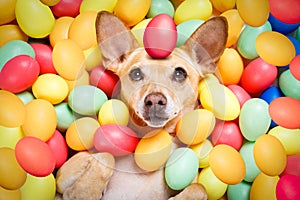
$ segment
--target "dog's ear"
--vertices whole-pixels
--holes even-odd
[[[135,49],[139,47],[139,45],[136,39],[129,29],[125,25],[125,24],[114,15],[106,11],[102,11],[98,13],[96,20],[96,32],[98,44],[101,51],[102,52],[103,64],[105,67],[115,72],[117,72],[119,64],[125,59],[127,54]]]
[[[228,35],[228,26],[227,21],[225,17],[214,17],[205,22],[199,27],[195,31],[187,41],[180,48],[189,53],[192,59],[197,62],[199,68],[197,69],[201,76],[202,76],[208,73],[214,73],[216,69],[216,63],[219,59],[225,49]]]

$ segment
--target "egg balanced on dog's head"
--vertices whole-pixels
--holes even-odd
[[[144,48],[140,47],[136,39],[129,29],[114,15],[106,11],[98,12],[96,23],[96,30],[99,47],[102,53],[103,65],[108,69],[114,72],[120,77],[121,85],[120,97],[127,105],[129,109],[132,123],[135,127],[140,127],[163,128],[172,133],[178,121],[183,114],[194,109],[197,102],[198,94],[197,87],[201,79],[208,73],[214,73],[216,68],[216,63],[224,51],[228,33],[227,20],[223,17],[215,17],[207,21],[200,26],[181,47],[174,49],[165,59],[156,59],[149,56]]]

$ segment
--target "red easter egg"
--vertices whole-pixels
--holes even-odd
[[[14,93],[18,93],[23,91],[30,87],[36,80],[38,77],[40,69],[40,67],[36,59],[31,57],[27,55],[20,55],[11,59],[5,64],[0,73],[0,88]]]
[[[299,13],[300,7],[300,1],[298,0],[269,0],[270,7],[270,11],[273,16],[279,20],[285,23],[292,24],[299,23],[300,21],[300,11]]]
[[[107,124],[98,128],[95,133],[94,138],[94,145],[97,150],[101,152],[106,152],[110,153],[115,156],[122,156],[127,155],[133,152],[135,149],[138,143],[138,137],[135,132],[126,126],[114,124]]]
[[[165,58],[170,55],[176,46],[177,38],[177,32],[176,25],[172,17],[171,17],[167,14],[159,14],[154,17],[148,24],[145,30],[143,38],[143,41],[146,52],[153,58],[155,58],[160,59]]]
[[[279,180],[276,186],[276,196],[277,200],[293,200],[300,199],[300,177],[293,175],[288,174],[283,176],[282,176]]]
[[[250,99],[251,99],[251,97],[243,88],[238,85],[228,85],[230,86],[226,86],[234,93],[238,100],[240,105],[241,108],[245,102]]]
[[[68,148],[66,142],[64,138],[59,131],[56,130],[51,138],[46,142],[52,151],[54,155],[56,161],[55,168],[59,168],[60,167],[64,164],[67,159],[68,155]]]
[[[259,93],[271,86],[271,85],[276,79],[278,73],[277,68],[276,66],[266,63],[265,61],[260,58],[257,58],[249,63],[245,68],[241,78],[241,86],[248,92],[252,94]]]
[[[45,44],[35,43],[31,44],[31,45],[35,52],[37,62],[39,63],[40,69],[40,74],[52,73],[55,74],[57,73],[54,67],[52,59],[52,48],[49,46]]]
[[[300,81],[300,55],[296,55],[298,56],[294,57],[290,63],[290,71],[293,76],[298,80]]]
[[[111,71],[110,70],[106,70],[103,66],[100,66],[95,68],[91,71],[90,78],[90,84],[97,87],[103,91],[108,97],[110,97],[118,95],[120,91],[119,78],[118,76]]]
[[[275,99],[270,103],[269,108],[269,113],[274,122],[279,125],[285,128],[292,129],[296,129],[300,128],[300,100],[290,97],[280,97]]]
[[[26,136],[18,141],[15,148],[15,152],[16,158],[21,167],[28,173],[34,176],[41,177],[43,177],[47,176],[52,173],[55,167],[55,158],[53,153],[48,145],[44,142],[36,137]]]
[[[286,168],[285,169],[281,175],[290,174],[298,176],[300,179],[300,155],[290,155],[286,157],[288,158],[287,159]]]
[[[75,17],[79,14],[80,6],[82,2],[82,0],[60,0],[57,4],[51,7],[51,9],[53,13],[56,17],[60,17],[65,16]]]

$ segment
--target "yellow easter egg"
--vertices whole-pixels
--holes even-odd
[[[88,71],[90,71],[96,67],[98,67],[102,62],[102,55],[100,50],[98,46],[99,45],[94,45],[94,46],[90,48],[83,51],[85,58],[85,69]]]
[[[0,126],[0,148],[3,147],[7,147],[13,149],[15,149],[16,144],[20,139],[24,137],[24,134],[22,129],[20,128],[22,127],[15,127],[11,128],[3,126]]]
[[[209,166],[209,155],[213,147],[212,142],[211,144],[210,140],[206,139],[204,142],[190,146],[191,149],[197,154],[199,161],[199,168],[205,168]]]
[[[84,54],[82,50],[73,40],[68,39],[66,40],[62,40],[60,41],[54,46],[52,54],[53,63],[56,70],[60,76],[68,80],[75,80],[82,75],[84,68],[85,70],[84,61],[85,59]]]
[[[51,138],[54,133],[56,129],[57,120],[56,113],[54,107],[49,101],[42,99],[36,99],[31,101],[25,106],[26,110],[26,118],[24,123],[22,126],[23,131],[25,136],[31,136],[36,137],[42,140],[43,141],[47,141]]]
[[[68,86],[70,92],[71,91],[75,88],[75,87],[85,85],[89,85],[89,73],[85,70],[84,70],[81,76],[77,78],[78,79],[72,81],[70,80],[64,79],[66,82]]]
[[[151,0],[118,0],[114,9],[114,14],[119,18],[129,27],[136,25],[138,23],[143,20],[148,12],[149,9],[151,4]]]
[[[293,155],[300,154],[300,129],[290,129],[284,128],[280,126],[277,126],[273,128],[268,132],[269,135],[273,135],[274,136],[281,142],[284,147],[285,151],[287,155]]]
[[[137,146],[134,154],[134,158],[137,165],[141,168],[148,171],[153,171],[158,169],[163,166],[166,162],[168,158],[171,151],[172,142],[171,137],[167,131],[163,130],[155,130],[146,134],[139,142]]]
[[[15,11],[16,1],[18,0],[3,0],[1,1],[0,14],[0,25],[9,23],[15,19]]]
[[[208,0],[186,0],[182,2],[175,11],[174,16],[174,20],[176,24],[179,24],[185,21],[195,19],[206,20],[211,16],[212,12],[212,5],[210,1]]]
[[[25,107],[24,103],[14,94],[8,91],[4,90],[0,90],[0,97],[1,101],[0,108],[0,124],[1,126],[12,127],[16,127],[20,126],[24,123],[26,114]]]
[[[268,0],[236,0],[236,6],[239,13],[241,17],[245,22],[246,23],[251,26],[256,27],[262,26],[268,19],[270,11],[270,6]]]
[[[69,91],[68,86],[65,80],[59,76],[55,74],[43,74],[38,77],[38,78],[32,86],[32,91],[34,95],[37,99],[44,99],[49,101],[50,103],[55,104],[61,103],[67,96]]]
[[[230,9],[233,9],[235,7],[236,1],[237,0],[225,0],[227,1],[221,0],[211,0],[212,3],[214,8],[223,13],[224,12]]]
[[[293,44],[287,37],[280,33],[273,31],[268,31],[260,34],[257,38],[255,44],[258,55],[265,61],[270,64],[277,66],[285,66],[289,64],[291,60],[295,57],[296,53],[296,52],[295,48]]]
[[[117,2],[117,0],[83,0],[81,4],[80,5],[80,13],[88,11],[97,11],[97,12],[105,10],[106,11],[113,12],[115,6]]]
[[[69,127],[67,130],[66,135],[66,141],[69,147],[74,150],[79,151],[88,150],[92,148],[93,147],[93,143],[94,135],[96,131],[100,126],[97,120],[93,118],[89,117],[84,117],[74,121]]]
[[[149,19],[145,19],[140,22],[134,26],[131,30],[131,31],[137,40],[140,46],[142,47],[144,46],[143,39],[144,33],[146,28],[148,24],[152,19],[153,18],[147,18]]]
[[[243,60],[239,54],[236,50],[232,48],[227,48],[229,49],[225,49],[224,53],[222,54],[218,63],[217,66],[216,74],[220,81],[225,85],[238,84],[242,76],[244,68]]]
[[[1,47],[6,43],[13,40],[22,40],[27,42],[28,40],[28,36],[20,29],[18,25],[8,24],[9,25],[4,25],[0,26],[0,47]]]
[[[204,88],[200,94],[200,101],[201,103],[204,108],[213,112],[216,118],[227,121],[236,119],[239,115],[240,111],[240,106],[239,102],[237,98],[231,90],[225,86],[220,84],[212,84],[208,87]]]
[[[209,74],[205,75],[205,77],[199,82],[198,89],[199,94],[201,93],[203,89],[209,87],[210,83],[211,84],[219,83],[219,81],[217,77],[213,74]]]
[[[260,173],[255,179],[252,184],[249,198],[254,200],[259,199],[276,199],[276,187],[278,180],[279,182],[279,177],[277,176],[270,176],[263,174],[265,173]]]
[[[85,50],[90,48],[96,45],[97,44],[96,33],[95,23],[97,15],[97,11],[88,11],[86,12],[80,13],[74,20],[70,26],[69,31],[69,39],[70,39],[76,42],[82,50]]]
[[[21,193],[20,189],[13,190],[9,190],[4,188],[0,186],[0,199],[11,200],[21,200]]]
[[[286,166],[286,155],[284,147],[278,139],[274,136],[267,134],[260,136],[256,141],[254,145],[253,153],[255,162],[260,170],[265,174],[271,176],[276,176],[282,173]]]
[[[241,182],[244,178],[246,173],[246,166],[242,157],[237,150],[236,150],[232,147],[228,145],[222,144],[215,146],[210,153],[209,158],[209,163],[212,170],[215,175],[223,182],[229,184],[237,184]]]
[[[41,0],[41,2],[49,6],[53,6],[57,4],[57,2],[58,4],[60,0]]]
[[[53,48],[57,42],[64,39],[68,39],[68,37],[69,29],[71,25],[74,20],[74,18],[68,16],[64,16],[57,19],[56,20],[52,31],[49,36],[50,43]]]
[[[204,109],[196,109],[184,115],[179,121],[176,126],[176,134],[179,140],[184,143],[190,145],[192,145],[200,143],[204,141],[211,133],[214,128],[216,122],[213,114],[211,111]]]

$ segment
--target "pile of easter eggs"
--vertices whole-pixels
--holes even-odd
[[[195,180],[205,187],[209,199],[219,199],[226,196],[228,200],[259,199],[300,199],[300,42],[300,0],[106,0],[3,0],[0,6],[0,186],[0,199],[40,199],[53,200],[56,192],[55,171],[61,167],[74,152],[94,150],[93,151],[108,152],[117,157],[133,153],[136,164],[142,169],[148,171],[164,169],[166,183],[174,190],[182,190]],[[115,98],[120,92],[119,77],[103,67],[101,54],[97,43],[95,25],[97,13],[103,10],[113,13],[129,27],[139,43],[153,59],[162,59],[168,57],[176,47],[180,47],[203,22],[214,16],[224,16],[228,22],[228,37],[225,50],[218,63],[216,73],[207,75],[201,81],[198,87],[200,107],[182,116],[175,129],[176,138],[184,145],[172,151],[172,136],[164,129],[148,132],[141,138],[128,127],[129,111],[125,103]]]

